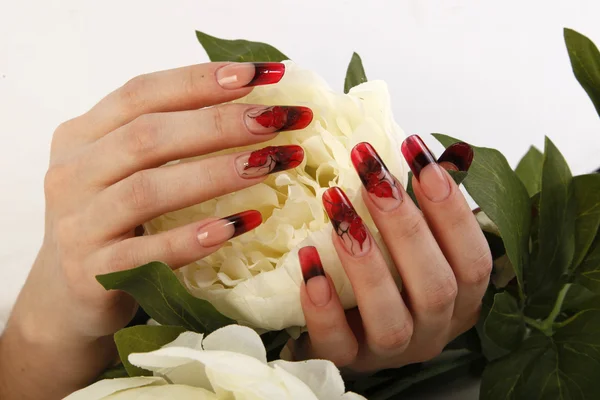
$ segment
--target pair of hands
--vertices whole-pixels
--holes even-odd
[[[267,141],[283,131],[308,127],[313,115],[306,107],[221,104],[247,95],[254,86],[279,82],[285,71],[282,63],[210,63],[139,76],[107,96],[88,112],[59,126],[52,141],[50,165],[45,181],[46,227],[42,248],[16,304],[0,344],[0,393],[9,398],[58,398],[88,384],[117,357],[111,335],[129,322],[138,307],[131,297],[119,291],[106,292],[95,280],[96,275],[133,268],[157,259],[177,268],[209,255],[228,240],[259,225],[260,213],[250,210],[225,218],[211,218],[153,236],[136,236],[136,227],[154,217],[257,184],[268,174],[296,167],[305,156],[299,146],[268,147],[258,151],[208,157],[198,161],[158,168],[169,161]],[[334,225],[333,242],[355,291],[359,308],[344,312],[330,280],[324,274],[314,248],[301,249],[300,256],[306,283],[301,290],[301,299],[308,326],[308,336],[297,342],[296,356],[326,358],[357,371],[399,366],[432,358],[453,338],[474,325],[491,270],[491,255],[486,242],[461,192],[420,140],[413,135],[403,145],[403,152],[417,177],[413,183],[421,213],[368,144],[357,145],[351,156],[366,187],[363,196],[404,282],[401,295],[376,244],[343,193],[335,187],[324,194],[324,206]],[[469,161],[469,146],[461,145],[444,154],[446,168],[464,168]]]

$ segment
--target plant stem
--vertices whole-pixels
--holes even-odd
[[[547,336],[552,336],[553,332],[554,334],[553,328],[554,322],[560,313],[563,303],[568,292],[572,285],[571,283],[567,283],[563,287],[559,292],[553,308],[547,318],[542,321],[535,320],[526,316],[524,318],[525,322],[529,325],[539,330]]]

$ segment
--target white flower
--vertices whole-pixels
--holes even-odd
[[[351,163],[350,152],[353,146],[360,142],[366,141],[372,144],[392,172],[402,184],[406,185],[408,169],[399,152],[399,146],[405,135],[393,119],[387,87],[383,81],[370,81],[354,88],[347,95],[335,92],[316,74],[287,61],[285,77],[276,85],[257,87],[247,96],[236,102],[271,105],[299,105],[311,107],[314,114],[314,122],[302,131],[284,132],[271,141],[250,147],[256,149],[268,145],[298,144],[305,149],[305,160],[298,168],[271,176],[264,182],[253,187],[153,219],[146,227],[149,233],[160,232],[211,216],[222,217],[248,209],[257,209],[262,213],[264,223],[253,231],[234,239],[214,254],[177,271],[178,276],[193,295],[209,300],[219,311],[245,325],[271,330],[305,326],[299,298],[299,290],[302,279],[297,254],[299,248],[306,245],[315,245],[321,256],[325,269],[331,276],[345,308],[350,308],[356,305],[352,289],[332,245],[330,224],[322,206],[321,195],[330,186],[339,186],[344,190],[370,228],[380,246],[384,246],[361,198],[361,183]]]
[[[131,354],[128,359],[132,364],[154,372],[155,377],[140,377],[103,380],[70,395],[64,400],[93,400],[108,399],[137,400],[166,398],[178,400],[182,399],[207,400],[217,399],[256,400],[284,400],[288,399],[317,400],[359,400],[365,398],[352,392],[344,393],[344,383],[335,365],[327,360],[310,360],[302,362],[288,362],[280,360],[266,363],[266,351],[258,334],[249,328],[237,325],[230,325],[216,331],[204,338],[202,334],[185,332],[174,341],[153,352]]]

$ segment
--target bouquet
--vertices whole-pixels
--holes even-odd
[[[468,172],[454,172],[452,177],[463,186],[480,208],[474,211],[493,253],[494,268],[477,326],[450,343],[442,355],[430,362],[344,379],[332,363],[322,360],[291,362],[280,359],[286,342],[302,333],[304,321],[299,301],[301,277],[296,250],[305,245],[317,246],[345,308],[356,306],[354,295],[330,242],[330,227],[320,204],[320,196],[329,186],[341,186],[361,212],[360,181],[351,171],[349,152],[353,145],[368,139],[411,195],[411,176],[397,149],[404,134],[392,118],[386,83],[367,80],[360,56],[355,53],[350,60],[342,94],[332,90],[315,74],[287,61],[287,76],[277,85],[257,88],[237,102],[271,104],[293,103],[309,105],[315,112],[315,124],[296,135],[275,137],[274,144],[302,144],[308,157],[296,170],[268,178],[263,184],[157,218],[145,226],[150,234],[169,229],[209,215],[228,216],[240,203],[260,210],[266,222],[253,233],[235,239],[216,253],[174,272],[164,263],[154,262],[135,269],[96,277],[107,290],[124,290],[135,298],[153,323],[127,327],[114,335],[121,362],[106,372],[96,384],[69,396],[73,399],[132,398],[143,395],[201,399],[391,399],[412,385],[437,377],[441,382],[451,374],[474,374],[481,377],[480,399],[600,399],[600,279],[600,173],[573,176],[563,156],[548,137],[542,151],[531,146],[514,171],[499,150],[474,146],[474,159]],[[588,38],[570,29],[563,31],[574,74],[600,115],[600,52]],[[290,60],[287,56],[268,44],[239,40],[224,40],[197,31],[197,37],[212,61],[260,62]],[[432,134],[446,148],[459,140],[442,134]],[[366,220],[376,240],[381,241],[373,222]]]

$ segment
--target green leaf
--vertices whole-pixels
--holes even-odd
[[[424,364],[422,369],[412,374],[402,377],[398,379],[394,379],[384,385],[383,388],[373,393],[368,393],[368,399],[373,400],[386,400],[396,398],[392,397],[414,385],[457,369],[467,367],[481,358],[481,355],[462,350],[458,350],[457,355],[447,354],[443,354],[442,356]]]
[[[128,374],[123,363],[119,363],[118,365],[112,367],[105,370],[97,379],[97,381],[107,379],[126,378],[130,376]]]
[[[523,317],[516,299],[507,292],[503,292],[495,294],[493,304],[489,314],[485,320],[484,325],[485,334],[496,344],[501,347],[508,350],[513,350],[522,342],[525,332],[525,323]]]
[[[143,353],[156,350],[173,341],[182,333],[186,331],[184,328],[176,326],[167,326],[163,325],[159,326],[141,325],[125,328],[115,333],[114,338],[118,353],[125,369],[130,377],[139,376],[152,376],[152,372],[133,365],[127,360],[130,353]]]
[[[557,330],[551,338],[536,331],[514,352],[489,364],[483,373],[480,398],[485,400],[508,399],[573,399],[582,400],[600,398],[600,387],[597,383],[600,379],[600,311],[595,309],[581,312],[572,318],[567,325]]]
[[[492,285],[489,285],[483,298],[482,303],[482,307],[479,319],[475,326],[477,332],[480,340],[482,353],[489,362],[504,356],[510,352],[506,349],[501,347],[491,340],[485,332],[485,323],[491,311],[493,304],[496,291]]]
[[[272,46],[264,43],[244,40],[227,40],[214,37],[200,31],[196,31],[197,38],[207,53],[211,61],[252,62],[279,62],[290,59],[290,58]]]
[[[546,138],[542,178],[542,187],[540,196],[538,242],[539,249],[535,262],[530,264],[530,268],[525,270],[526,289],[527,295],[534,295],[548,290],[554,287],[559,278],[566,272],[572,261],[575,247],[574,233],[575,223],[575,203],[573,194],[572,177],[569,167],[562,155],[550,140]]]
[[[447,170],[447,171],[453,179],[458,186],[465,180],[469,173],[465,171],[459,171]],[[409,171],[408,176],[408,183],[406,188],[406,192],[416,205],[419,205],[415,195],[412,183],[413,173]]]
[[[168,325],[181,326],[188,330],[204,333],[209,333],[223,326],[235,323],[236,322],[222,315],[207,301],[192,296],[181,284],[169,266],[160,262],[154,262],[132,269],[95,277],[106,290],[121,290],[129,293],[152,318],[162,325]]]
[[[577,271],[576,282],[586,287],[597,294],[600,294],[600,231],[596,236],[596,238],[588,253],[579,267]]]
[[[535,147],[532,145],[528,151],[516,167],[515,172],[525,186],[530,196],[532,196],[539,192],[541,188],[541,179],[543,159],[543,154]]]
[[[575,248],[572,266],[572,270],[578,267],[588,252],[600,227],[600,174],[590,174],[573,177],[573,181],[574,193],[576,205],[575,236]]]
[[[600,115],[600,53],[597,48],[591,40],[585,36],[571,29],[564,28],[564,37],[573,70],[575,76],[592,101],[599,115]]]
[[[367,78],[364,70],[360,56],[355,52],[353,54],[347,70],[344,86],[344,93],[348,93],[352,87],[357,86],[362,83],[367,82]]]
[[[473,146],[474,158],[470,168],[468,177],[464,180],[464,186],[473,199],[492,221],[497,225],[505,246],[507,254],[515,271],[519,286],[523,289],[523,270],[527,267],[529,260],[529,238],[531,218],[531,203],[526,189],[522,182],[511,168],[505,158],[498,150]],[[460,140],[441,134],[433,134],[446,148]]]

